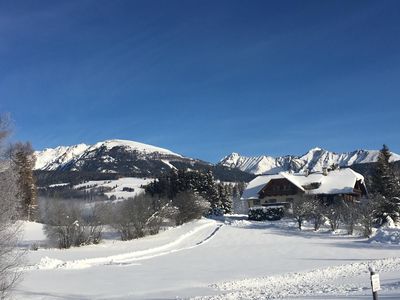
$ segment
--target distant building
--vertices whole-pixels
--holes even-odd
[[[295,173],[283,172],[273,175],[260,175],[250,182],[244,192],[241,199],[248,203],[249,208],[256,206],[268,206],[283,205],[290,208],[290,203],[297,197],[302,197],[312,195],[320,199],[328,204],[341,199],[348,201],[358,201],[362,198],[367,196],[367,190],[365,185],[363,176],[349,168],[328,171],[326,168],[323,172],[309,173]]]

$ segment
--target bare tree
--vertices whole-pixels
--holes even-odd
[[[111,224],[119,233],[122,240],[129,240],[139,238],[149,234],[155,234],[159,232],[161,225],[165,222],[173,220],[175,224],[180,225],[186,222],[199,218],[209,211],[210,207],[210,203],[198,195],[190,192],[179,192],[172,201],[165,198],[159,198],[153,197],[147,194],[142,194],[124,201],[114,204]]]
[[[347,233],[350,235],[353,235],[355,226],[360,220],[361,215],[360,212],[360,205],[358,202],[348,201],[344,201],[343,204],[341,213],[342,217],[342,221],[343,221],[347,229]]]
[[[319,230],[320,228],[323,224],[325,220],[325,218],[323,214],[324,210],[324,205],[318,197],[311,195],[309,197],[308,195],[308,200],[310,207],[310,212],[309,217],[312,222],[313,222],[315,231]]]
[[[365,237],[369,237],[372,235],[373,231],[373,227],[378,224],[377,216],[377,212],[380,208],[380,204],[375,201],[371,199],[369,199],[362,202],[361,203],[359,207],[360,218],[360,222],[363,228],[363,233]]]
[[[176,217],[176,224],[179,225],[188,222],[192,220],[201,218],[210,208],[210,203],[200,196],[196,194],[188,192],[180,192],[173,200],[173,205],[178,208],[178,213]]]
[[[47,237],[51,243],[56,244],[60,248],[68,248],[74,245],[76,240],[79,235],[80,228],[79,227],[81,218],[79,209],[75,203],[68,203],[68,206],[65,202],[58,200],[53,200],[55,201],[48,202],[48,206],[46,210],[44,231]]]
[[[312,209],[311,204],[309,200],[309,197],[297,197],[293,200],[292,205],[292,215],[293,217],[296,221],[300,230],[302,230],[302,226],[303,222],[309,218]]]
[[[9,135],[11,130],[12,125],[11,124],[11,118],[9,114],[4,114],[0,115],[0,143],[3,143]],[[4,149],[5,148],[1,149],[4,150]]]
[[[16,283],[21,273],[17,271],[17,267],[21,264],[21,252],[17,252],[16,245],[19,234],[19,227],[16,222],[16,214],[17,192],[16,175],[10,161],[6,159],[4,149],[4,142],[9,133],[9,118],[4,116],[0,116],[0,298],[5,298],[8,294],[10,290]]]
[[[334,231],[338,229],[340,225],[342,218],[343,203],[340,201],[333,201],[330,205],[324,206],[324,215],[329,222],[332,231]]]
[[[105,223],[108,218],[108,214],[111,213],[111,210],[107,204],[103,203],[96,203],[94,204],[89,204],[90,206],[86,211],[83,216],[83,221],[81,226],[84,226],[85,237],[84,244],[92,244],[90,243],[96,244],[100,243]]]
[[[152,197],[151,197],[144,194],[136,196],[135,198],[130,198],[122,202],[116,204],[113,211],[112,225],[120,234],[122,240],[129,240],[139,238],[145,236],[147,230],[149,226],[151,219],[154,219],[154,215],[157,211],[153,205]]]
[[[44,231],[50,242],[56,245],[60,248],[68,248],[72,246],[78,246],[90,244],[98,244],[101,240],[104,222],[103,220],[105,206],[100,204],[90,205],[89,207],[85,207],[83,203],[79,201],[67,200],[60,200],[52,199],[52,201],[47,201],[47,206],[44,210],[42,219],[46,224],[44,227]]]
[[[175,222],[176,218],[179,213],[179,210],[174,206],[173,205],[172,201],[168,201],[162,200],[161,203],[163,203],[149,218],[146,222],[146,225],[148,229],[149,234],[153,235],[159,233],[161,227],[163,223],[175,224]]]

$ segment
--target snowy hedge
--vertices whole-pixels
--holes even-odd
[[[260,221],[267,220],[272,220],[270,221],[276,220],[280,220],[284,215],[284,207],[282,206],[272,206],[268,207],[253,207],[249,209],[248,218],[250,220]]]

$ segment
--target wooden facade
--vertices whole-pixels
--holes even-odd
[[[301,193],[302,191],[296,186],[288,180],[284,178],[280,179],[274,179],[269,182],[259,193],[259,197],[260,199],[264,198],[268,196],[278,196],[278,195],[282,196],[295,195]]]
[[[259,197],[249,202],[249,206],[260,206],[283,205],[287,208],[295,198],[302,197],[306,195],[312,195],[329,205],[340,200],[355,202],[359,201],[361,197],[366,196],[367,192],[364,185],[360,180],[356,181],[353,192],[349,193],[327,194],[313,194],[308,192],[319,187],[319,186],[311,187],[313,186],[304,187],[306,191],[302,190],[285,178],[271,179],[258,193]]]

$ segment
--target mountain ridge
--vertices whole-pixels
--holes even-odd
[[[329,167],[335,164],[341,167],[348,167],[354,165],[365,165],[376,162],[379,152],[378,150],[366,150],[360,149],[350,152],[339,153],[333,152],[317,147],[311,149],[303,155],[286,155],[276,157],[265,155],[250,157],[241,155],[234,152],[222,159],[219,163],[215,164],[181,155],[164,148],[128,140],[111,139],[96,143],[92,145],[80,144],[69,146],[60,146],[53,148],[47,148],[42,151],[35,151],[36,161],[35,170],[40,171],[62,172],[66,171],[71,172],[112,173],[124,175],[144,177],[149,176],[157,176],[173,169],[196,170],[213,170],[221,180],[229,178],[246,178],[250,175],[271,174],[285,171],[302,172],[306,170],[314,172],[321,171],[323,167]],[[400,155],[392,153],[391,161],[400,161]]]
[[[264,174],[272,174],[284,171],[288,171],[301,172],[307,170],[315,172],[316,171],[321,171],[323,167],[330,167],[333,163],[341,167],[348,167],[355,164],[363,164],[376,162],[379,154],[379,150],[367,150],[359,149],[349,152],[338,153],[329,151],[318,147],[314,147],[304,154],[299,156],[293,155],[288,155],[275,157],[266,155],[256,156],[251,157],[241,155],[235,152],[234,152],[220,160],[219,165],[240,170],[246,172],[257,175]],[[392,152],[391,161],[400,161],[400,155]]]

